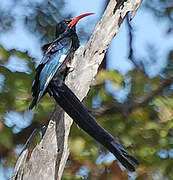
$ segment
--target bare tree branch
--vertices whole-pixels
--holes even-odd
[[[130,14],[128,14],[128,18],[126,18],[126,20],[128,28],[129,44],[129,54],[128,59],[132,62],[136,69],[138,71],[142,74],[147,77],[147,72],[146,74],[145,68],[146,67],[142,66],[143,65],[142,63],[140,67],[140,64],[139,66],[135,58],[134,53],[133,47],[134,41],[134,33],[133,35],[134,30],[130,21]]]
[[[66,81],[67,84],[78,97],[81,100],[86,96],[90,88],[91,83],[93,79],[97,73],[98,68],[102,61],[104,57],[110,43],[112,39],[118,31],[121,24],[129,11],[135,11],[137,6],[139,6],[142,0],[122,0],[119,7],[116,0],[110,0],[110,1],[101,19],[97,25],[89,41],[85,47],[80,47],[75,54],[74,59],[74,64],[75,70],[71,73],[69,75]],[[34,149],[32,153],[26,168],[24,172],[23,179],[41,180],[54,179],[61,179],[65,164],[69,154],[68,144],[67,143],[71,125],[72,125],[72,120],[65,114],[61,108],[57,107],[50,121],[46,132],[41,142]]]
[[[95,110],[91,110],[92,114],[96,116],[102,116],[106,114],[110,114],[109,115],[119,112],[126,114],[133,111],[134,110],[139,107],[146,105],[149,101],[154,100],[152,99],[158,96],[158,95],[162,95],[164,89],[169,87],[173,82],[173,76],[170,76],[170,77],[166,79],[162,82],[158,88],[139,98],[135,99],[130,103],[120,104],[121,103],[116,103],[111,105],[103,106]]]
[[[130,110],[130,111],[139,107],[140,106],[141,106],[145,105],[155,97],[159,95],[162,95],[164,89],[170,86],[173,82],[173,76],[170,76],[170,77],[166,79],[162,82],[158,88],[145,95],[144,96],[139,98],[135,100],[133,105]]]
[[[38,129],[34,129],[34,130],[30,136],[25,144],[23,149],[21,153],[19,158],[18,159],[14,170],[14,174],[12,178],[10,179],[12,180],[19,179],[17,180],[22,180],[24,168],[25,168],[25,164],[28,156],[29,151],[29,147],[33,139],[36,135],[38,133]]]

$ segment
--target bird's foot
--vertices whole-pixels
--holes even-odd
[[[67,71],[72,72],[74,70],[74,66],[72,65],[70,61],[69,60],[66,64],[66,65],[69,70]]]

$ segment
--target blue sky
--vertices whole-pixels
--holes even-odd
[[[133,26],[135,30],[135,42],[134,46],[137,58],[138,57],[141,59],[149,59],[148,55],[147,50],[148,45],[154,45],[157,51],[158,57],[156,65],[153,66],[148,69],[152,76],[158,72],[166,65],[166,61],[167,53],[172,47],[173,43],[173,39],[170,35],[166,35],[166,30],[168,23],[159,19],[154,19],[154,17],[150,12],[140,8],[132,22]],[[13,29],[0,35],[0,44],[2,44],[8,49],[16,48],[22,51],[28,50],[31,56],[41,59],[41,50],[40,41],[38,37],[30,33],[25,27],[23,21],[19,18],[16,22]],[[131,62],[127,59],[128,48],[127,44],[128,40],[127,32],[125,23],[124,22],[117,35],[113,40],[109,49],[109,53],[108,54],[109,60],[107,64],[107,69],[117,69],[123,74],[127,73],[133,66]],[[74,0],[68,1],[66,0],[66,6],[64,12],[68,11],[74,14],[75,17],[83,13],[92,12],[96,13],[91,17],[85,18],[78,24],[77,28],[86,27],[88,32],[91,34],[101,15],[101,11],[105,1],[100,2],[100,0],[86,0],[88,1],[78,0],[79,1]],[[11,0],[2,0],[1,7],[6,8],[11,8]],[[15,67],[17,71],[21,71],[21,66],[19,70],[15,65],[21,61],[14,57],[11,61],[11,68]],[[19,15],[26,12],[22,11],[17,6],[15,12]],[[4,180],[6,179],[1,172],[1,167],[0,169],[0,180]],[[42,2],[44,0],[37,0],[38,2]],[[12,171],[10,169],[9,173]]]
[[[149,59],[148,54],[148,48],[147,50],[148,45],[152,45],[156,48],[158,55],[157,63],[153,66],[148,69],[148,70],[152,76],[156,75],[166,64],[167,54],[172,47],[173,40],[173,36],[169,35],[166,35],[167,28],[169,22],[163,21],[160,19],[154,17],[151,12],[141,7],[132,21],[133,28],[135,29],[134,36],[135,34],[135,43],[134,47],[137,58],[138,57],[141,59]],[[134,67],[127,57],[128,49],[127,42],[128,44],[128,36],[125,23],[123,23],[118,33],[112,41],[111,45],[109,48],[109,52],[108,54],[109,60],[107,65],[108,69],[115,69],[119,70],[123,75]],[[80,22],[79,26],[85,26],[88,20],[90,25],[88,30],[91,34],[96,24],[100,19],[102,7],[104,6],[104,1],[100,2],[100,0],[94,0],[94,4],[92,0],[85,1],[81,0],[75,1],[77,0],[66,1],[67,5],[66,7],[70,12],[73,8],[73,12],[75,16],[76,16],[82,13],[89,12],[95,12],[95,15],[91,18],[92,20],[86,18]]]
[[[158,59],[159,67],[158,64],[147,70],[151,72],[151,75],[154,75],[161,70],[161,68],[165,66],[167,53],[172,47],[173,37],[165,35],[166,29],[168,22],[162,21],[158,19],[156,20],[149,11],[144,10],[144,8],[140,8],[132,22],[132,24],[135,30],[135,43],[134,47],[137,57],[140,57],[140,59],[145,59],[149,58],[147,53],[147,49],[148,45],[155,45],[158,55]],[[40,40],[37,36],[33,36],[25,27],[22,19],[18,18],[18,20],[16,21],[12,30],[2,34],[0,34],[0,42],[8,49],[16,48],[23,51],[28,50],[31,56],[35,57],[39,59],[41,58]],[[107,66],[110,69],[118,69],[123,75],[129,70],[133,68],[133,66],[127,58],[128,47],[127,44],[128,40],[127,35],[126,25],[127,24],[123,23],[119,31],[119,32],[113,40],[109,49],[108,55],[109,59]],[[104,5],[103,0],[101,4],[99,0],[94,0],[94,4],[92,0],[85,1],[81,0],[75,1],[77,0],[66,1],[64,12],[72,12],[76,16],[88,12],[92,12],[96,13],[91,17],[85,18],[77,25],[77,29],[84,26],[86,30],[90,35],[93,31],[95,26],[99,20],[101,15],[101,10]],[[15,14],[21,15],[25,12],[19,11],[19,7],[16,7]],[[6,7],[6,5],[10,6],[10,2],[3,0],[3,6]],[[38,1],[41,2],[41,0]]]

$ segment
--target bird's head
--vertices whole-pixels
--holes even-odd
[[[95,13],[85,13],[87,14],[83,14],[74,18],[70,19],[71,18],[67,19],[66,19],[62,21],[56,25],[56,38],[60,37],[62,35],[68,31],[69,32],[73,32],[71,31],[75,32],[75,26],[78,22],[78,21],[84,17],[86,17],[86,16],[94,14]]]

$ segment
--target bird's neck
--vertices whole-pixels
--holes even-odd
[[[72,38],[72,45],[75,52],[78,48],[79,48],[80,44],[78,37],[76,33],[74,33],[71,38]]]

